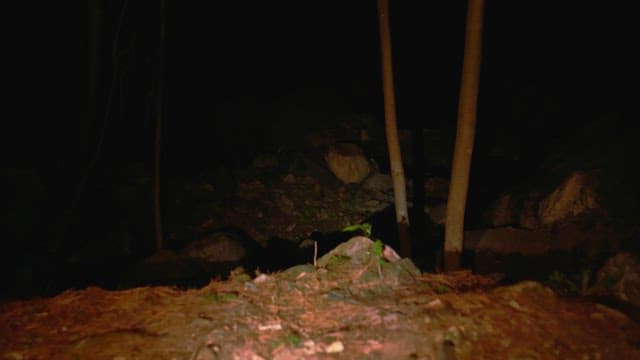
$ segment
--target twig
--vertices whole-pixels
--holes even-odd
[[[317,250],[318,252],[317,240],[314,240],[314,253],[313,262],[314,268],[317,268]]]

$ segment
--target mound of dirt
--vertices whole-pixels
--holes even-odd
[[[569,358],[592,359],[640,359],[640,326],[621,313],[605,306],[583,300],[561,298],[537,282],[524,282],[506,287],[498,287],[494,278],[462,272],[447,275],[419,274],[403,258],[387,262],[370,241],[357,244],[328,254],[323,267],[299,265],[279,273],[261,274],[253,278],[241,271],[236,271],[228,282],[213,281],[198,290],[182,290],[164,287],[144,287],[122,291],[105,291],[94,287],[83,290],[70,290],[53,298],[10,302],[0,305],[0,355],[5,359],[316,359],[322,358],[377,359],[548,359]]]

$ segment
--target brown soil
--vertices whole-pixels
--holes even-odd
[[[320,359],[327,358],[360,359],[640,359],[640,326],[619,311],[582,299],[561,298],[549,289],[535,282],[523,282],[509,287],[497,287],[493,279],[464,272],[443,275],[427,274],[405,277],[388,276],[386,264],[381,272],[375,266],[334,262],[321,269],[302,264],[282,272],[252,278],[238,271],[227,281],[213,281],[201,289],[186,290],[164,287],[146,287],[112,292],[93,287],[83,290],[70,290],[53,298],[9,302],[0,305],[0,355],[4,359]]]

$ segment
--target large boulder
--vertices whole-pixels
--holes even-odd
[[[541,223],[546,225],[555,223],[570,217],[579,215],[591,209],[600,208],[597,193],[598,179],[595,174],[578,171],[573,173],[566,179],[550,194],[539,203],[538,214]]]
[[[445,201],[448,197],[449,187],[450,183],[448,179],[441,177],[431,177],[425,181],[424,186],[425,193],[426,197],[432,199]]]
[[[362,182],[371,172],[371,166],[362,149],[357,145],[349,143],[337,143],[330,146],[325,156],[325,159],[329,168],[335,176],[345,184]]]
[[[365,189],[378,193],[389,194],[393,194],[393,184],[391,176],[388,174],[384,174],[377,172],[369,177],[364,181],[362,185]]]
[[[621,302],[630,304],[640,307],[640,260],[631,253],[623,252],[617,254],[606,261],[604,266],[597,272],[595,284],[589,289],[588,293],[592,295],[607,296],[611,296]]]
[[[239,236],[230,232],[216,232],[202,237],[191,243],[185,247],[181,254],[188,258],[215,263],[240,261],[248,255],[248,251],[245,242],[240,239]]]
[[[487,219],[490,226],[494,227],[515,226],[527,229],[536,229],[540,224],[538,217],[538,209],[540,196],[536,193],[528,193],[523,195],[519,195],[512,193],[504,193],[492,204],[487,213]]]
[[[536,229],[542,226],[548,226],[580,216],[591,210],[600,208],[598,188],[600,182],[597,173],[589,173],[581,171],[577,171],[572,173],[553,190],[545,196],[536,191],[521,193],[504,193],[491,205],[486,213],[487,222],[492,227],[514,226],[527,229]]]
[[[516,221],[516,216],[518,209],[514,194],[508,193],[502,193],[491,205],[485,215],[487,219],[488,224],[493,227],[501,227],[514,225]]]
[[[501,228],[478,230],[465,232],[464,246],[465,250],[480,252],[484,251],[499,254],[508,254],[517,253],[525,255],[531,255],[542,254],[554,250],[570,250],[565,244],[559,243],[549,236],[546,231],[532,231],[511,227],[501,227]]]

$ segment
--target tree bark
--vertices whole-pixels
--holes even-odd
[[[382,70],[382,74],[384,97],[385,121],[386,137],[389,154],[391,174],[393,182],[395,205],[396,220],[398,225],[399,245],[400,256],[407,257],[411,256],[411,244],[409,234],[409,221],[406,196],[406,185],[398,136],[396,116],[396,112],[392,66],[391,41],[389,21],[389,11],[388,0],[378,0],[378,6],[379,26],[381,50]]]
[[[446,216],[444,254],[444,271],[453,271],[461,268],[461,258],[463,246],[464,228],[464,217],[468,191],[470,168],[474,143],[481,56],[484,0],[468,0],[467,24],[461,86],[459,102],[457,130]]]

